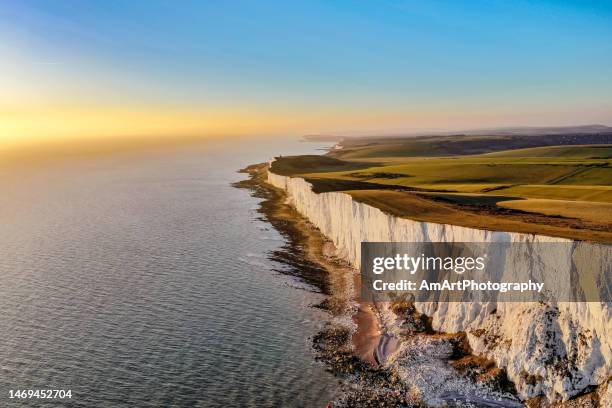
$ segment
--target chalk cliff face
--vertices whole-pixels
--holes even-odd
[[[505,368],[510,379],[514,382],[521,397],[525,399],[544,394],[550,402],[565,400],[586,391],[592,386],[605,383],[612,374],[612,328],[610,304],[597,302],[544,304],[538,303],[492,303],[463,302],[459,303],[418,303],[417,309],[433,318],[433,329],[445,332],[465,331],[474,353],[494,360],[501,367]],[[571,241],[543,236],[504,232],[485,231],[457,226],[415,221],[389,215],[374,207],[353,201],[350,195],[336,192],[317,194],[313,192],[309,183],[300,178],[291,178],[268,172],[268,182],[286,191],[291,204],[336,245],[338,255],[359,268],[361,242],[412,242],[416,241],[447,242],[525,242]],[[593,256],[602,256],[597,244],[581,244],[592,245]],[[607,268],[612,259],[601,259],[602,267]],[[558,260],[561,265],[570,264],[571,254],[569,258]]]

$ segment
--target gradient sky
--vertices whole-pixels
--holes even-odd
[[[518,125],[612,124],[612,3],[600,1],[323,1],[84,1],[4,1],[0,5],[0,143],[46,138],[145,135],[296,135],[308,133],[389,133],[428,129],[457,129]]]

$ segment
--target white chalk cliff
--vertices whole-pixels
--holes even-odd
[[[462,302],[458,303],[417,303],[417,309],[433,318],[433,329],[445,332],[466,331],[473,353],[493,360],[507,371],[508,376],[515,384],[520,397],[526,399],[543,394],[550,402],[566,400],[608,380],[612,374],[612,329],[610,304],[600,302],[543,304],[539,303],[496,303]],[[309,183],[300,178],[287,177],[268,172],[268,183],[286,191],[291,204],[335,244],[339,256],[359,268],[361,242],[454,242],[494,242],[498,241],[532,243],[564,240],[545,236],[506,232],[488,231],[458,226],[416,221],[393,216],[371,206],[354,201],[350,195],[338,192],[315,194]],[[562,270],[563,264],[570,264],[571,254],[567,254],[568,258],[554,254]],[[608,268],[612,261],[608,256],[600,260],[603,269]],[[592,244],[592,256],[602,256],[597,244]]]

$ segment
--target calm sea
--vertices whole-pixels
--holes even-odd
[[[267,254],[283,245],[283,238],[258,216],[258,199],[250,197],[247,190],[233,188],[230,184],[246,176],[235,171],[245,165],[267,160],[275,154],[315,152],[322,145],[294,142],[262,141],[225,145],[214,142],[159,151],[132,152],[67,161],[0,177],[0,406],[144,407],[148,406],[221,407],[323,407],[336,391],[336,381],[314,358],[309,339],[325,319],[323,312],[309,306],[322,299],[297,279],[274,271],[284,267],[267,259]],[[71,400],[51,401],[9,399],[9,390],[71,389]]]

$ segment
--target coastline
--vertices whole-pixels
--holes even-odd
[[[332,403],[334,407],[369,406],[414,406],[402,394],[402,385],[397,374],[381,366],[375,357],[382,335],[379,318],[369,305],[360,305],[355,297],[354,289],[358,284],[359,275],[343,261],[333,256],[333,244],[314,226],[293,207],[286,202],[286,192],[266,182],[268,163],[250,165],[239,171],[249,175],[248,179],[235,183],[233,187],[249,189],[253,196],[263,199],[257,212],[287,239],[286,251],[275,251],[269,258],[290,266],[296,276],[319,289],[326,297],[325,301],[313,306],[326,310],[330,317],[323,330],[313,336],[312,345],[316,354],[315,358],[320,361],[343,382],[343,392]]]
[[[466,333],[460,330],[448,330],[434,331],[431,326],[431,317],[424,311],[418,311],[411,305],[395,305],[384,310],[377,308],[378,320],[383,332],[383,340],[387,340],[384,327],[387,327],[391,336],[399,336],[402,340],[400,350],[392,355],[389,361],[383,361],[382,368],[393,375],[401,375],[405,387],[395,391],[404,392],[410,404],[438,405],[442,404],[471,403],[481,406],[514,406],[543,407],[550,406],[546,398],[530,397],[519,399],[515,385],[510,382],[503,366],[499,366],[476,351],[476,355],[472,354],[471,345],[474,335],[474,331]],[[310,192],[299,190],[303,183],[298,179],[297,184],[274,174],[268,174],[267,183],[275,185],[282,191],[286,190],[292,207],[298,202],[297,211],[307,214],[317,209],[314,202],[309,202]],[[600,397],[608,399],[606,381],[594,390],[590,389],[562,402],[557,400],[554,406],[572,406],[576,403],[591,403],[596,404]],[[306,224],[322,225],[323,233],[332,226],[346,225],[351,233],[348,223],[353,223],[351,219],[320,218],[329,216],[328,209],[322,213],[314,213],[315,219]],[[338,242],[344,251],[335,253],[343,259],[347,259],[347,255],[355,255],[345,245],[353,241],[346,241],[346,236],[336,236],[340,231],[334,231],[334,242]],[[326,197],[321,205],[326,208],[336,200],[336,195]],[[342,211],[348,215],[351,211],[349,207],[342,207]],[[362,209],[353,207],[353,211],[365,211]],[[527,378],[527,385],[531,384]]]
[[[254,196],[262,198],[258,212],[288,240],[284,251],[275,251],[270,258],[292,266],[294,275],[312,284],[328,297],[320,304],[314,306],[329,311],[330,319],[323,329],[312,338],[316,359],[324,363],[328,370],[343,382],[343,393],[333,402],[334,407],[398,406],[398,407],[431,406],[426,401],[430,391],[427,377],[422,378],[420,386],[408,390],[397,362],[397,355],[391,356],[399,348],[395,338],[384,330],[384,318],[374,305],[360,303],[353,290],[358,284],[359,274],[344,261],[334,256],[335,246],[322,234],[322,232],[287,202],[287,192],[267,182],[267,163],[249,166],[241,171],[250,177],[233,185],[238,188],[248,188]],[[484,397],[475,392],[467,397],[453,391],[438,399],[438,404],[480,404],[484,406],[517,407],[522,406],[515,398],[513,384],[509,382],[503,369],[497,368],[491,361],[472,355],[464,333],[439,333],[432,330],[425,316],[417,312],[412,305],[400,304],[394,312],[407,319],[410,344],[395,354],[424,354],[424,360],[416,364],[415,370],[442,370],[441,378],[456,384],[457,390],[464,386],[466,382],[476,389],[483,386],[489,388],[495,396]]]

